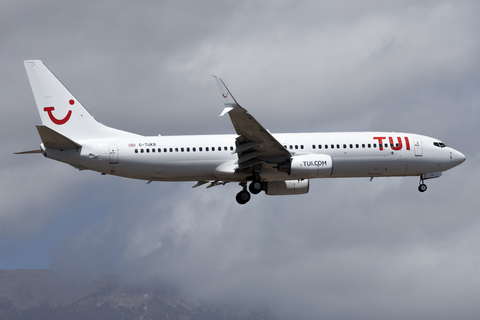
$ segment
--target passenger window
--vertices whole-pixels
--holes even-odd
[[[144,149],[140,149],[140,152],[143,153],[144,151]]]
[[[161,148],[158,148],[158,152],[160,153],[161,152]]]
[[[199,146],[199,152],[202,152],[203,151],[201,146],[200,148]]]
[[[146,152],[149,153],[150,151],[150,149],[146,149]]]
[[[377,147],[376,144],[377,143],[373,144],[373,147],[376,148]]]
[[[152,148],[152,153],[155,153],[155,148]]]
[[[175,148],[175,152],[178,152],[179,151],[178,148]]]
[[[168,151],[173,152],[173,149],[171,148],[168,149],[170,150]]]
[[[321,149],[322,149],[322,145],[318,145],[318,148]]]
[[[135,153],[138,153],[138,149],[135,149]]]
[[[187,152],[190,152],[190,148],[188,146],[186,149]]]
[[[298,149],[298,145],[295,145],[295,149]]]
[[[331,147],[333,149],[336,147],[332,144]]]
[[[233,146],[230,146],[230,150],[233,151],[234,150]],[[286,146],[285,147],[286,149]]]
[[[293,147],[294,146],[290,145],[290,149],[293,149]]]
[[[193,152],[196,152],[196,148],[194,146],[192,149]]]
[[[385,148],[388,148],[388,144],[386,142],[385,144]]]
[[[210,148],[213,150],[211,151],[215,151],[215,147]]]
[[[353,148],[353,144],[348,145],[351,147],[349,148]]]
[[[347,147],[347,145],[345,144],[343,144],[343,148],[346,149]]]
[[[357,147],[355,148],[359,148],[359,144],[354,145]]]
[[[226,145],[224,148],[225,151],[228,151],[228,149]]]
[[[368,144],[368,148],[371,148],[371,144]]]
[[[340,145],[338,143],[337,145],[337,149],[340,149]]]
[[[182,152],[184,152],[184,148],[182,146],[181,151]]]
[[[209,147],[207,147],[206,146],[205,151],[209,151]]]
[[[326,143],[325,148],[326,149],[328,149],[328,145]]]
[[[312,148],[315,149],[317,147],[314,145],[312,145]]]
[[[362,148],[365,148],[365,144],[362,144]]]

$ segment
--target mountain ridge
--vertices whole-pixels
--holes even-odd
[[[188,300],[181,296],[172,286],[164,284],[136,285],[121,284],[118,275],[106,274],[91,279],[80,276],[67,276],[51,270],[0,270],[0,319],[22,320],[34,318],[39,320],[70,319],[101,319],[148,320],[152,319],[189,320],[207,319],[212,320],[273,320],[271,313],[265,310],[240,311],[228,306],[207,306],[195,301]]]

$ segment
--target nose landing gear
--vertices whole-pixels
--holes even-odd
[[[423,193],[424,192],[427,190],[427,185],[423,182],[428,179],[438,178],[438,177],[442,176],[442,173],[440,172],[432,172],[434,173],[429,173],[420,175],[420,180],[418,190]]]
[[[418,190],[423,193],[424,192],[428,189],[427,188],[426,184],[423,183],[423,180],[421,180],[421,184],[419,185]]]
[[[420,175],[420,180],[418,188],[419,191],[423,193],[424,192],[427,190],[427,186],[424,182],[424,176],[422,175]]]

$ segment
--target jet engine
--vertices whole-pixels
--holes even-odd
[[[297,180],[275,181],[270,181],[266,182],[264,187],[266,195],[287,195],[300,194],[304,194],[308,193],[309,189],[309,182],[308,178],[303,180]]]
[[[332,173],[333,168],[333,164],[331,156],[323,154],[307,154],[305,155],[293,156],[288,160],[278,165],[278,171],[287,173],[293,177],[303,179],[314,178],[329,177]]]

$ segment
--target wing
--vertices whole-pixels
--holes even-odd
[[[268,163],[281,163],[292,157],[291,153],[272,136],[269,131],[264,128],[248,111],[239,105],[226,86],[220,78],[213,76],[215,78],[224,102],[225,108],[220,116],[222,116],[228,113],[236,132],[239,136],[236,139],[236,148],[233,153],[237,153],[238,157],[236,170],[248,170],[263,162]]]

